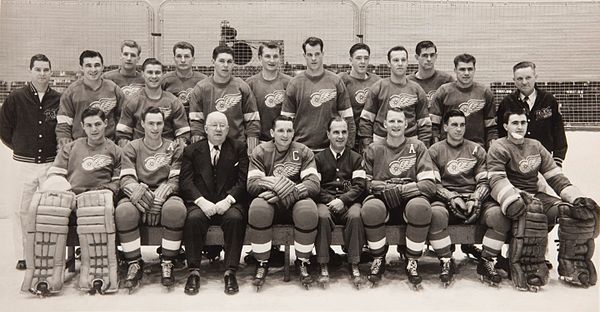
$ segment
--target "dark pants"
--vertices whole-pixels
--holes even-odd
[[[222,229],[224,237],[225,265],[225,269],[237,270],[239,263],[246,229],[247,219],[246,213],[244,213],[240,204],[234,204],[222,215],[214,215],[208,218],[200,208],[194,205],[188,207],[188,211],[184,229],[184,242],[186,249],[187,264],[190,269],[199,268],[202,260],[202,252],[205,242],[209,226],[214,225],[220,225]]]
[[[332,234],[336,224],[344,225],[343,236],[348,255],[348,263],[359,264],[362,248],[366,242],[362,220],[360,215],[361,203],[355,203],[343,213],[339,214],[331,213],[326,205],[322,204],[317,204],[319,215],[319,224],[316,242],[317,263],[329,263],[329,249],[332,239]]]

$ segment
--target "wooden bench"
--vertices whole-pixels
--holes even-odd
[[[462,244],[477,244],[481,243],[485,232],[485,227],[477,225],[450,225],[448,229],[450,236],[452,242]],[[275,225],[273,228],[273,244],[284,246],[285,257],[284,266],[284,281],[290,281],[290,248],[294,245],[293,232],[293,226],[289,225]],[[140,231],[142,245],[151,245],[159,246],[161,243],[161,227],[141,227]],[[406,225],[397,225],[395,226],[387,226],[386,231],[387,243],[390,245],[404,245]],[[75,246],[79,245],[78,238],[75,227],[70,227],[67,240],[68,252],[68,268],[70,272],[75,271]],[[211,226],[206,237],[206,245],[224,245],[222,229],[217,226]],[[337,225],[332,236],[332,245],[343,245],[343,226]],[[247,234],[244,241],[244,245],[250,245]]]

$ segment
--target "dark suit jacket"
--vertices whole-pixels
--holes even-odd
[[[246,186],[248,166],[248,161],[246,145],[238,141],[227,138],[222,145],[219,159],[215,169],[211,163],[211,158],[208,141],[204,140],[194,143],[186,147],[183,154],[179,181],[180,185],[180,193],[185,202],[189,205],[193,205],[194,201],[201,196],[214,203],[219,201],[230,195],[234,197],[237,204],[247,208],[247,195]]]

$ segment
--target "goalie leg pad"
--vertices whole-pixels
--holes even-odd
[[[531,205],[527,204],[528,211],[520,219],[513,222],[512,229],[513,236],[510,243],[509,252],[511,263],[511,277],[516,288],[520,290],[534,290],[546,284],[548,280],[548,269],[545,263],[545,256],[547,244],[547,218],[545,214],[531,211],[540,211],[536,208],[529,211]]]
[[[597,280],[597,273],[594,265],[591,259],[593,255],[595,247],[594,238],[595,220],[579,220],[567,217],[561,217],[559,220],[559,229],[558,233],[559,237],[558,272],[561,279],[573,285],[587,287],[595,285]]]
[[[27,213],[28,221],[26,225],[26,247],[25,252],[27,268],[21,290],[28,291],[38,295],[43,295],[60,292],[63,286],[64,274],[65,251],[68,229],[69,217],[71,213],[75,196],[72,192],[52,191],[46,192],[36,192],[33,197]]]
[[[89,291],[94,289],[102,293],[115,292],[118,290],[114,214],[113,195],[111,191],[105,190],[83,192],[77,196],[77,230],[81,247],[81,268],[79,284],[79,289]]]

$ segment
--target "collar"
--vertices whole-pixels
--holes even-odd
[[[329,149],[331,152],[335,160],[337,152],[334,151],[331,147],[330,145]],[[345,150],[345,148],[339,153],[342,155],[344,154]]]
[[[208,140],[207,140],[209,147],[210,152],[214,151],[213,150],[213,147],[216,145],[214,145]],[[217,145],[219,149],[220,152],[222,148],[222,143],[221,145]]]
[[[531,103],[535,103],[535,101],[537,97],[537,93],[538,93],[536,88],[534,88],[534,90],[528,97],[531,102]],[[519,98],[522,102],[524,100],[525,96],[525,95],[519,92]]]
[[[30,81],[28,84],[32,93],[37,96],[39,91],[35,88],[34,84]],[[46,89],[43,93],[47,93],[49,91],[50,87],[49,84]]]

